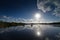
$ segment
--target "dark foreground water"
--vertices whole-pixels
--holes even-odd
[[[0,40],[60,40],[60,27],[59,27],[56,25],[57,26],[53,25],[35,25],[32,27],[29,25],[25,25],[27,26],[22,27],[24,26],[16,26],[15,28],[15,26],[7,28],[0,28]]]

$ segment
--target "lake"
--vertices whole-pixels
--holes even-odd
[[[30,25],[26,25],[24,26],[14,26],[7,28],[0,28],[0,40],[60,40],[60,26],[56,25],[34,25],[31,27]]]

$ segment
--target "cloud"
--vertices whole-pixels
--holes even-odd
[[[0,21],[11,22],[19,22],[17,23],[22,22],[31,22],[33,20],[29,19],[20,18],[16,18],[8,16],[1,16],[0,19]]]
[[[44,13],[48,12],[52,12],[52,15],[59,16],[60,18],[60,0],[37,0],[37,7],[38,9],[43,11]]]
[[[56,8],[58,9],[54,10],[53,15],[57,15],[56,16],[60,17],[60,8]]]
[[[6,18],[7,19],[12,18],[8,16],[2,16],[2,18]]]
[[[2,18],[0,20],[7,22],[14,22],[21,23],[19,22],[26,23],[31,23],[29,22],[36,23],[38,22],[42,23],[49,22],[53,22],[44,18],[43,17],[38,20],[34,19],[36,18],[30,19],[26,19],[18,17],[20,18],[18,18],[7,16],[2,16]],[[52,14],[55,15],[57,14]]]
[[[39,22],[35,19],[29,19],[19,18],[21,17],[17,18],[6,16],[2,16],[2,18],[0,20],[7,22],[17,22],[18,23],[23,22],[27,23],[34,22]],[[45,19],[40,19],[40,23],[41,22],[45,21]]]
[[[7,16],[3,15],[5,16],[0,16],[0,20],[5,21],[7,21],[9,18],[9,21],[11,17]]]

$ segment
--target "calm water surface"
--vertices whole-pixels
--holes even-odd
[[[0,40],[60,40],[60,28],[57,24],[56,26],[54,25],[33,25],[33,27],[32,27],[29,25],[25,25],[24,27],[22,26],[14,26],[7,28],[0,28]]]

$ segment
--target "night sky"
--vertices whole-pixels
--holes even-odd
[[[16,17],[27,18],[31,18],[31,15],[36,11],[37,11],[36,5],[36,1],[34,0],[1,0],[0,3],[0,16],[3,15]]]
[[[23,19],[33,19],[33,17],[35,13],[40,12],[41,11],[40,15],[41,14],[41,19],[46,21],[60,21],[60,13],[58,13],[59,15],[54,14],[52,15],[53,12],[54,10],[57,6],[49,2],[49,3],[45,4],[45,5],[50,6],[50,8],[52,8],[52,10],[48,10],[48,8],[46,8],[47,10],[46,11],[45,10],[43,11],[43,10],[41,10],[42,5],[39,10],[39,6],[37,6],[37,0],[0,0],[0,21],[2,19],[4,20],[5,18],[9,18],[10,21],[12,20],[9,17],[11,17],[11,18],[16,18],[16,19],[23,18]],[[40,0],[41,3],[41,0]],[[44,1],[44,0],[43,1]],[[47,11],[48,10],[48,11]],[[44,11],[45,11],[45,12]],[[4,18],[4,19],[3,18]],[[7,19],[6,20],[7,20]],[[17,21],[18,21],[18,20]]]

